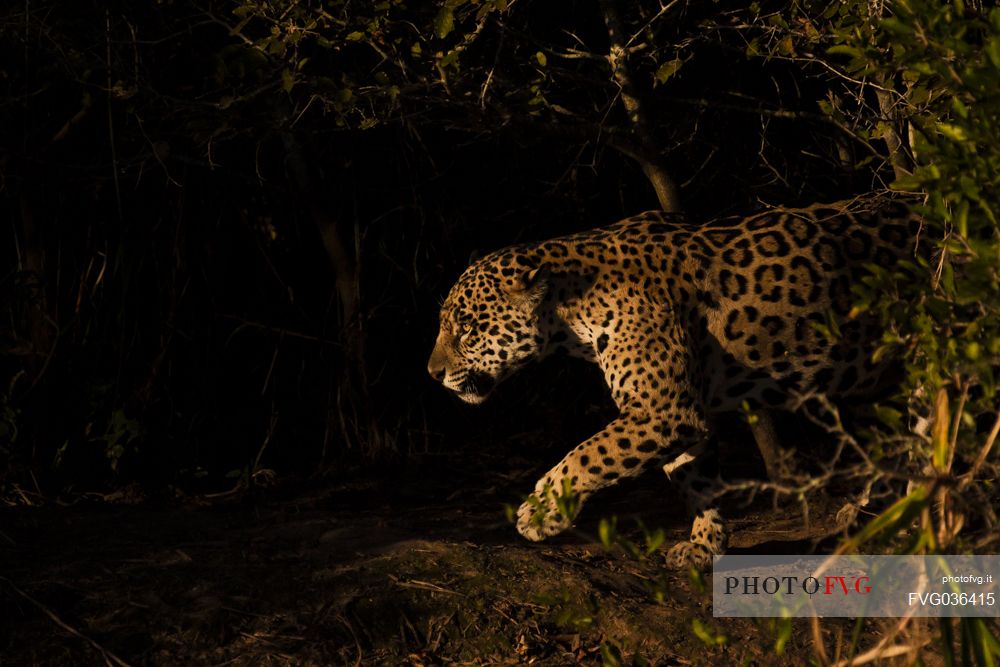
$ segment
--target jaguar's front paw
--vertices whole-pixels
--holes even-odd
[[[710,565],[715,554],[707,545],[684,541],[673,546],[668,552],[666,558],[668,567],[675,569],[686,569],[692,566],[699,570],[705,570]]]
[[[563,514],[551,500],[541,499],[534,494],[519,507],[517,514],[517,528],[520,534],[531,541],[539,541],[566,530],[571,524],[570,520]]]

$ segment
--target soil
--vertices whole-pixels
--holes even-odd
[[[450,457],[426,457],[388,475],[331,483],[289,483],[264,491],[234,493],[221,498],[182,498],[154,501],[121,493],[101,500],[0,509],[0,665],[567,665],[634,664],[674,665],[803,664],[812,657],[810,626],[797,620],[782,657],[774,654],[775,629],[772,620],[713,619],[710,589],[705,593],[687,572],[667,572],[662,566],[665,548],[684,537],[689,524],[662,480],[653,478],[595,497],[572,533],[538,545],[523,540],[504,516],[503,505],[531,486],[537,471],[518,461],[460,466]],[[734,550],[800,552],[828,533],[835,507],[811,507],[812,528],[806,527],[796,507],[775,508],[731,508]],[[666,542],[653,557],[637,560],[618,549],[606,550],[596,538],[598,517],[614,515],[629,537],[642,541],[633,519],[665,529]],[[827,622],[825,633],[849,632],[851,627]]]

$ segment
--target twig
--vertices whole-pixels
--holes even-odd
[[[851,667],[872,662],[883,659],[911,653],[919,650],[928,644],[931,640],[925,640],[919,643],[911,645],[897,645],[887,648],[882,648],[881,645],[851,659],[838,662],[832,667]]]
[[[389,574],[389,578],[397,585],[401,587],[424,590],[458,596],[464,597],[466,596],[462,593],[444,588],[436,584],[419,580],[411,580],[407,581],[401,580]]]
[[[206,11],[202,12],[207,16],[209,20],[208,22],[217,24],[227,30],[230,36],[234,36],[240,38],[244,43],[246,45],[259,51],[262,51],[262,49],[241,32],[241,25],[233,26],[226,22],[218,18],[210,12]]]
[[[946,458],[944,464],[944,472],[950,472],[952,467],[957,444],[957,440],[962,416],[969,392],[970,386],[969,381],[964,381],[961,386],[961,393],[957,407],[954,414],[951,426],[951,437],[948,444],[948,448]]]
[[[820,664],[825,666],[831,664],[823,642],[822,628],[819,617],[813,616],[810,622],[811,632],[813,645],[814,657],[818,660]]]
[[[257,473],[260,469],[260,462],[263,454],[273,436],[278,421],[279,415],[275,411],[272,415],[269,428],[266,436],[256,456],[251,473],[252,475]]]
[[[107,91],[106,96],[109,140],[111,151],[113,178],[119,222],[124,222],[123,209],[118,170],[118,163],[116,143],[114,129],[112,102],[113,91],[112,78],[111,43],[111,37],[110,14],[108,9],[105,10],[106,28]]]
[[[291,337],[333,346],[341,346],[338,342],[302,333],[296,331],[248,320],[238,316],[227,314],[220,314],[219,317],[236,321],[240,323],[241,327],[248,327],[279,334],[279,335]]]
[[[145,131],[142,120],[136,113],[135,117],[137,121],[140,132],[146,140],[150,147],[153,156],[160,165],[163,170],[168,181],[177,187],[181,188],[184,186],[171,176],[166,164],[161,155],[161,150],[157,150],[157,145],[154,143]]]
[[[50,144],[60,141],[68,136],[71,130],[81,122],[89,112],[93,105],[93,98],[89,93],[85,93],[82,100],[81,107],[74,116],[69,119],[61,128],[49,141]]]
[[[4,582],[15,592],[40,610],[53,622],[72,635],[88,643],[101,654],[107,664],[119,667],[131,667],[129,663],[123,660],[94,640],[78,631],[58,617],[55,613],[43,604],[22,590],[6,577],[0,576],[0,581]]]
[[[963,488],[972,482],[987,458],[1000,432],[1000,412],[998,412],[997,417],[984,445],[971,468],[963,477],[961,482],[958,488]]]
[[[501,28],[499,35],[498,44],[494,56],[494,61],[488,73],[485,81],[481,89],[479,101],[480,108],[485,110],[486,104],[486,97],[494,75],[495,70],[498,64],[501,51],[504,45],[504,40],[506,32],[501,22]]]
[[[677,4],[678,0],[673,0],[673,1],[661,6],[660,10],[636,32],[629,38],[625,45],[626,48],[631,48],[634,41],[652,25],[656,21]]]
[[[337,620],[348,629],[354,641],[357,652],[357,657],[355,663],[355,667],[359,667],[362,664],[363,652],[361,644],[350,621],[342,614],[338,614]]]

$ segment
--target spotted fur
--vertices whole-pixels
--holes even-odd
[[[871,360],[870,347],[880,334],[874,318],[848,316],[853,300],[851,290],[872,263],[888,267],[915,252],[916,223],[900,204],[872,199],[793,209],[775,209],[745,218],[695,225],[661,212],[644,213],[607,227],[542,242],[505,248],[476,261],[461,275],[441,307],[439,333],[428,366],[429,373],[466,402],[480,404],[500,381],[530,361],[560,350],[600,365],[620,416],[575,448],[537,482],[533,496],[518,509],[518,531],[532,541],[563,532],[573,520],[556,510],[556,498],[567,485],[581,502],[601,488],[656,466],[677,473],[695,518],[690,540],[671,549],[671,562],[702,565],[725,549],[725,531],[711,490],[679,464],[696,457],[711,439],[713,421],[721,413],[750,408],[795,409],[806,396],[824,395],[832,398],[872,393],[885,371]],[[821,331],[835,319],[841,335],[833,340]]]

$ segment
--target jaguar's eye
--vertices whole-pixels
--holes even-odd
[[[461,339],[465,338],[472,329],[472,326],[470,322],[466,320],[460,320],[454,322],[452,327],[453,335],[458,338]]]
[[[460,342],[467,340],[474,331],[474,327],[469,323],[463,323],[459,325],[459,336]]]

